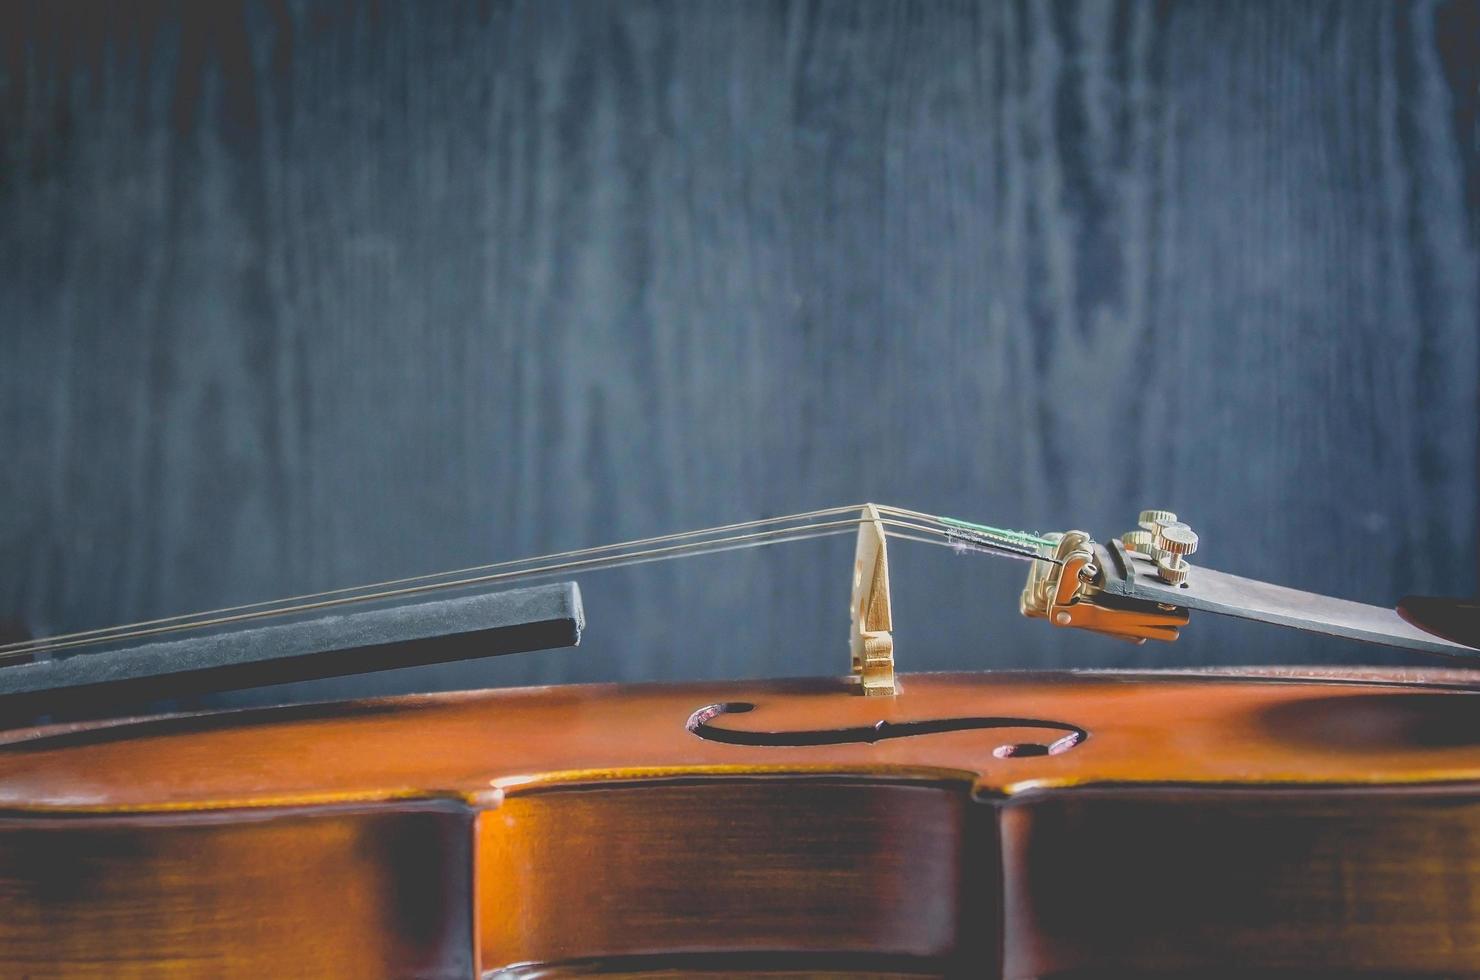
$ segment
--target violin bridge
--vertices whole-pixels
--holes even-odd
[[[883,524],[876,504],[865,504],[858,528],[852,584],[850,646],[852,675],[857,678],[864,696],[892,696],[898,693],[894,667],[887,547]]]

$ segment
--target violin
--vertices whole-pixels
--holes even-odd
[[[926,977],[1480,976],[1480,700],[1472,606],[1415,601],[1393,610],[1322,597],[1191,566],[1196,534],[1167,512],[1147,512],[1139,529],[1103,545],[1080,531],[1042,537],[867,504],[101,631],[0,645],[0,934],[0,977],[346,977],[803,976]],[[204,690],[574,644],[587,627],[576,582],[488,589],[630,562],[835,533],[856,534],[847,676],[796,680],[540,687],[121,717],[105,708],[120,692]],[[1195,610],[1240,616],[1458,658],[1452,667],[896,674],[886,539],[909,537],[1028,562],[1021,611],[1058,627],[1097,630],[1135,642],[1174,640]]]

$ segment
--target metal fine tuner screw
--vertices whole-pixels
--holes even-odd
[[[1121,535],[1121,542],[1127,550],[1149,555],[1152,545],[1153,536],[1151,532],[1144,530],[1135,530]]]
[[[1186,582],[1191,566],[1183,559],[1197,550],[1199,537],[1185,522],[1172,521],[1167,523],[1158,522],[1153,544],[1157,552],[1156,564],[1159,577],[1168,584],[1180,585]]]
[[[1159,556],[1155,543],[1155,536],[1160,525],[1172,523],[1177,521],[1177,515],[1170,511],[1157,509],[1141,510],[1138,520],[1138,526],[1146,535],[1144,548],[1135,550],[1140,550],[1155,562]],[[1130,533],[1136,536],[1136,531]]]

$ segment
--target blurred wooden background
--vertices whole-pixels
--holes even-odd
[[[1208,564],[1368,601],[1389,602],[1405,592],[1470,593],[1475,586],[1480,327],[1480,3],[748,3],[4,2],[0,22],[0,609],[47,633],[866,499],[1030,529],[1125,530],[1143,505],[1178,509],[1201,531]],[[834,540],[586,577],[590,630],[585,649],[422,674],[415,685],[828,673],[844,670],[849,542]],[[894,547],[898,655],[904,669],[1391,659],[1380,651],[1200,617],[1177,646],[1137,648],[1018,620],[1014,605],[1025,567],[904,543]]]

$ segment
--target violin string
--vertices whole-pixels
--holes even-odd
[[[434,591],[541,577],[571,571],[588,571],[847,533],[867,518],[824,521],[819,518],[862,512],[862,505],[831,508],[489,564],[371,584],[146,621],[104,629],[90,630],[0,646],[0,662],[21,658],[30,659],[36,654],[325,609],[356,603],[412,596]],[[1024,560],[1047,560],[1034,547],[1044,540],[1031,535],[880,505],[880,521],[887,535],[944,546],[986,551]]]
[[[592,557],[472,577],[449,582],[431,583],[362,595],[344,596],[296,605],[286,609],[261,609],[246,613],[117,632],[104,637],[91,637],[53,642],[43,648],[0,652],[0,663],[23,657],[30,658],[35,652],[49,652],[108,642],[118,642],[191,629],[207,628],[295,613],[328,609],[360,602],[406,597],[431,591],[519,580],[528,580],[575,571],[585,572],[670,559],[676,557],[727,551],[775,543],[850,533],[865,519],[853,519],[811,524],[774,531],[758,532],[679,545],[641,550],[601,557]],[[938,529],[880,517],[889,536],[953,547],[955,542],[939,537],[926,537],[889,529],[902,528],[928,535],[941,533]],[[1003,549],[1001,553],[1027,561],[1040,557]]]
[[[276,606],[301,603],[329,597],[431,581],[456,576],[467,576],[489,571],[557,559],[596,554],[765,526],[787,523],[861,510],[860,506],[828,508],[795,514],[673,533],[629,541],[482,564],[455,569],[231,606],[76,632],[0,645],[0,653],[51,647],[54,642],[89,637],[109,640],[118,633],[156,625],[206,618],[214,619],[227,614]]]
[[[1051,539],[1040,535],[965,521],[960,519],[926,514],[919,512],[891,506],[886,509],[897,515],[935,523],[950,528],[957,528],[988,539],[993,543],[1003,543],[1028,551],[1035,551],[1039,548],[1054,543]],[[880,507],[881,512],[887,508]]]
[[[474,567],[468,571],[502,568],[508,571],[441,582],[435,580],[459,574],[458,570],[285,599],[149,621],[103,630],[91,630],[0,647],[0,656],[10,660],[16,656],[210,626],[390,597],[516,578],[533,577],[574,568],[606,568],[633,554],[646,562],[728,548],[712,548],[731,539],[715,539],[715,535],[728,530],[762,527],[809,520],[813,522],[753,536],[759,544],[789,539],[818,525],[814,518],[858,510],[853,507],[841,507],[729,525]],[[895,508],[880,507],[882,513],[903,513],[936,526],[917,528],[928,534],[943,534],[949,539],[957,526],[976,527],[957,521]],[[1029,560],[1039,556],[970,535],[966,540],[974,548],[984,543],[993,551]],[[680,545],[651,549],[640,548],[649,544],[693,538],[704,538]],[[835,523],[839,534],[863,521],[859,518]],[[958,541],[913,538],[957,547]],[[386,590],[381,586],[418,583],[415,587]],[[586,556],[584,560],[558,563],[553,559]],[[334,602],[301,601],[338,596]],[[372,589],[381,590],[363,595],[347,595]],[[601,552],[616,552],[603,558]],[[512,568],[519,565],[532,566],[524,569]],[[295,605],[274,608],[290,602]]]
[[[459,572],[446,572],[286,599],[150,621],[104,630],[86,631],[0,647],[0,660],[50,651],[232,623],[368,601],[519,578],[530,578],[574,569],[591,570],[640,561],[647,562],[731,548],[736,541],[763,544],[822,535],[807,534],[818,522],[731,538],[714,538],[723,531],[791,523],[860,509],[852,507],[840,507],[626,542],[480,566],[469,570],[505,568],[501,573],[480,575],[441,582],[435,581]],[[913,537],[934,544],[958,547],[962,542],[952,539],[962,522],[881,506],[880,512],[902,512],[936,526],[915,528],[927,534],[943,535],[945,539]],[[965,537],[972,550],[988,550],[1029,561],[1041,556],[1002,545],[996,541],[982,541],[975,534]],[[845,533],[864,519],[831,522],[829,533]],[[706,538],[668,547],[644,549],[638,546],[697,537]],[[883,518],[884,525],[911,528],[911,524]],[[386,590],[380,586],[419,583],[411,587]],[[332,601],[298,601],[336,596]],[[346,595],[371,589],[381,590],[361,595]],[[554,562],[558,558],[577,558],[566,562]],[[601,551],[616,553],[600,558]],[[294,605],[271,609],[291,601]]]
[[[475,576],[446,582],[425,583],[362,595],[339,596],[295,605],[287,608],[269,608],[211,618],[201,618],[68,640],[59,637],[42,647],[0,651],[0,663],[45,653],[110,642],[119,642],[187,630],[207,628],[303,612],[325,610],[355,603],[413,596],[427,592],[516,580],[525,581],[573,571],[586,572],[688,556],[851,532],[862,520],[856,518],[845,521],[830,522],[682,544],[572,560]]]

